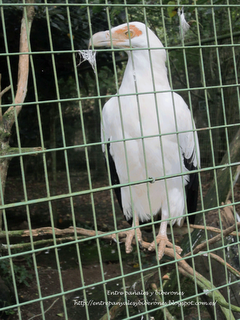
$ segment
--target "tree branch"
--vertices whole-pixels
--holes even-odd
[[[18,237],[16,236],[24,237],[28,237],[31,235],[34,237],[42,237],[51,235],[56,234],[54,235],[64,237],[55,239],[57,242],[66,241],[74,241],[76,237],[72,236],[65,237],[76,232],[77,237],[81,236],[88,237],[101,236],[101,239],[119,241],[120,242],[125,242],[126,238],[126,232],[121,232],[117,233],[117,240],[116,239],[116,234],[114,233],[110,234],[106,232],[97,231],[97,233],[93,230],[86,229],[82,228],[77,228],[71,227],[64,229],[60,229],[48,227],[36,228],[38,229],[27,230],[9,231],[7,236]],[[201,251],[208,246],[221,240],[222,236],[225,237],[232,233],[236,228],[240,228],[240,221],[235,226],[235,224],[225,230],[220,234],[200,244],[193,250],[193,254],[195,254]],[[175,259],[178,256],[180,260],[182,257],[177,253],[180,247],[176,246],[173,248],[165,248],[164,254]],[[47,239],[34,242],[34,245],[38,245],[43,244],[52,243],[54,239]],[[141,248],[146,249],[150,246],[149,242],[142,241]],[[12,245],[18,248],[25,247],[31,244],[27,243]],[[0,239],[6,237],[6,231],[0,231]],[[190,256],[192,253],[190,252],[183,256],[185,257]],[[2,245],[3,250],[6,249],[5,245]],[[136,245],[135,238],[132,243]]]
[[[176,248],[165,248],[164,253],[167,257],[173,258],[176,262],[179,270],[182,275],[191,279],[195,284],[195,280],[199,287],[207,293],[207,295],[219,304],[224,314],[229,314],[229,303],[227,303],[220,291],[215,288],[212,283],[191,267],[176,251]],[[48,236],[54,234],[60,238],[55,239],[57,243],[65,241],[74,241],[77,239],[93,237],[97,235],[100,235],[102,239],[111,240],[116,237],[115,233],[110,234],[105,232],[98,231],[97,233],[93,230],[89,230],[82,228],[78,228],[70,227],[62,230],[60,229],[48,227],[39,228],[31,230],[7,232],[8,234],[17,235],[23,237],[29,237],[31,234],[33,237]],[[226,237],[237,228],[240,228],[240,222],[228,228],[214,238],[208,240],[196,247],[193,253],[197,253],[209,244],[209,245],[220,240],[222,236]],[[219,257],[213,254],[210,254],[212,258],[218,261],[218,262],[227,266],[228,270],[240,278],[240,272],[236,270]],[[45,245],[45,244],[54,243],[54,239],[41,240],[32,242],[34,246]],[[21,244],[11,245],[11,249],[21,248],[22,249],[32,244],[28,243],[23,243]],[[126,232],[119,232],[116,238],[120,241],[125,242],[126,236]],[[240,307],[231,304],[230,307],[232,311],[240,312]],[[145,249],[148,249],[150,243],[143,241],[140,246]],[[163,311],[168,319],[172,319],[170,314],[164,307]],[[0,238],[6,237],[6,232],[1,231],[0,234]],[[2,245],[2,250],[6,251],[8,249],[7,245]],[[110,309],[110,313],[114,311],[115,313],[119,311],[117,306],[117,310]],[[157,290],[156,286],[152,285],[152,290]],[[78,236],[66,236],[70,234],[75,234]],[[190,255],[192,253],[188,253],[184,258]],[[41,250],[45,250],[44,246]],[[105,319],[103,316],[101,319]]]
[[[10,132],[13,125],[15,121],[15,116],[14,107],[16,111],[16,115],[18,115],[22,108],[22,104],[25,99],[27,91],[28,78],[29,72],[29,54],[21,54],[23,53],[27,53],[30,51],[29,44],[29,40],[31,27],[34,16],[34,6],[27,6],[22,10],[24,10],[22,19],[21,24],[20,43],[19,56],[18,75],[18,79],[17,90],[15,98],[15,104],[20,104],[15,107],[13,106],[9,107],[7,111],[4,113],[3,118],[8,132]],[[32,0],[26,0],[27,3],[32,3]],[[24,13],[26,9],[26,14]]]
[[[179,268],[178,268],[182,275],[189,278],[193,281],[193,283],[197,282],[198,285],[205,293],[219,304],[223,312],[226,316],[226,319],[235,319],[231,311],[232,310],[238,312],[240,311],[240,308],[236,306],[228,303],[220,292],[220,291],[215,288],[212,283],[205,278],[200,274],[197,272],[195,272],[195,277],[187,272],[180,266]]]
[[[4,94],[11,88],[11,85],[10,85],[4,89],[0,92],[0,100]]]
[[[152,290],[155,292],[155,296],[157,300],[158,300],[160,305],[164,304],[163,303],[162,299],[161,299],[159,294],[158,293],[159,291],[155,283],[152,283],[151,286]],[[162,311],[167,320],[175,320],[175,317],[173,316],[172,315],[169,311],[167,307],[166,307],[162,309]]]
[[[22,148],[21,149],[21,155],[24,155],[24,153],[31,153],[28,155],[37,156],[39,151],[41,151],[46,150],[41,147],[24,147]],[[11,155],[18,154],[19,156],[19,148],[11,147],[8,150],[8,154],[13,154]]]
[[[226,229],[220,234],[200,244],[194,249],[192,253],[190,252],[183,256],[186,257],[192,255],[190,254],[195,254],[201,251],[207,247],[207,246],[217,242],[221,240],[222,236],[225,237],[229,235],[229,234],[235,230],[240,228],[240,222],[237,223]]]
[[[208,253],[204,252],[203,255],[205,257],[209,256],[207,255],[209,254],[211,258],[212,258],[217,261],[225,267],[226,266],[228,270],[232,273],[237,277],[240,278],[240,272],[234,268],[232,266],[219,256],[215,254],[212,253]]]
[[[218,234],[222,233],[222,230],[218,228],[214,227],[199,225],[194,225],[190,224],[190,227],[194,229],[197,229],[210,231],[216,233],[220,233]],[[240,238],[240,232],[232,231],[234,232],[232,232],[228,235],[235,236],[238,234]]]

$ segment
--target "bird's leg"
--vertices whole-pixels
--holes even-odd
[[[132,242],[133,238],[135,235],[135,231],[134,227],[139,226],[139,219],[137,215],[135,214],[134,220],[135,218],[135,224],[133,220],[132,227],[134,228],[126,232],[125,248],[127,254],[128,253],[132,252]],[[136,240],[141,244],[142,240],[142,237],[141,232],[139,228],[136,228],[136,232],[137,238]]]
[[[162,223],[161,221],[159,232],[156,238],[156,242],[158,246],[158,258],[160,261],[162,257],[163,257],[166,246],[169,247],[173,247],[173,244],[168,240],[167,233],[167,221],[163,221]],[[155,241],[153,241],[148,248],[149,251],[153,251],[155,248]]]

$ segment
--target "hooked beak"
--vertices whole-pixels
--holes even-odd
[[[94,47],[109,47],[110,45],[110,40],[109,31],[104,31],[96,33],[95,33],[89,41],[89,48],[93,46]]]

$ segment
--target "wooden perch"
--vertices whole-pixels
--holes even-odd
[[[125,242],[126,236],[125,231],[117,233],[111,232],[113,233],[98,231],[97,233],[93,230],[86,229],[82,228],[78,228],[71,227],[64,229],[60,229],[49,227],[36,228],[38,229],[27,230],[9,231],[7,236],[36,237],[42,237],[51,235],[55,234],[55,236],[59,237],[61,236],[63,238],[57,238],[57,242],[68,241],[75,241],[74,233],[78,237],[80,236],[88,238],[99,236],[101,239],[118,241],[121,242]],[[232,233],[236,228],[240,228],[240,222],[233,225],[216,236],[204,242],[199,245],[193,250],[193,255],[205,249],[207,246],[217,242],[222,239],[222,235],[225,237]],[[174,258],[174,254],[178,254],[181,252],[181,248],[175,245],[173,248],[165,248],[165,255]],[[35,245],[45,244],[52,243],[53,239],[47,239],[34,242]],[[140,247],[147,250],[151,243],[142,240]],[[30,246],[30,243],[23,243],[25,244],[13,245],[12,246],[13,249],[16,245],[18,249],[22,247]],[[0,234],[0,238],[6,238],[6,232],[1,230]],[[190,256],[192,252],[188,252],[184,257]],[[135,239],[133,239],[133,244],[136,245]],[[203,229],[204,229],[204,226],[199,226]],[[214,228],[215,232],[218,229]],[[72,234],[74,236],[68,236]],[[4,245],[2,249],[5,249]],[[218,231],[221,232],[221,230]]]
[[[33,229],[32,228],[31,233],[33,237],[39,236],[52,235],[53,231],[56,236],[61,236],[66,235],[73,234],[76,232],[77,235],[87,236],[88,237],[92,237],[96,236],[96,231],[82,228],[75,227],[77,228],[71,227],[64,229],[60,229],[48,227],[43,227],[41,228]],[[109,235],[104,232],[98,231],[97,233],[99,236],[100,234],[102,239],[112,240],[112,235]],[[30,230],[26,230],[22,232],[21,236],[24,237],[30,236]],[[120,237],[125,237],[125,233],[120,231],[119,236]]]

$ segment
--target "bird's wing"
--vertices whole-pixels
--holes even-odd
[[[177,99],[178,103],[176,110],[177,122],[177,128],[179,133],[178,138],[182,157],[183,171],[186,171],[188,174],[184,176],[185,184],[185,189],[187,200],[187,205],[188,213],[192,213],[196,211],[197,206],[198,190],[199,181],[198,180],[198,173],[195,172],[191,174],[191,171],[196,170],[200,167],[200,155],[198,138],[197,133],[195,130],[195,125],[192,119],[191,113],[189,109],[183,100],[180,96],[174,98],[175,102]],[[194,216],[190,216],[189,219],[190,223],[194,223]]]
[[[109,123],[113,123],[112,122],[109,118],[110,115],[111,117],[111,107],[113,107],[116,102],[116,98],[111,98],[104,106],[102,114],[101,132],[102,150],[104,154],[106,165],[106,167],[108,162],[110,173],[111,183],[112,185],[116,185],[120,183],[119,176],[118,176],[115,163],[114,158],[110,151],[110,147],[112,138],[111,136]],[[117,199],[122,210],[123,210],[122,202],[121,191],[120,187],[116,188],[114,188]],[[110,108],[110,114],[109,111],[109,106]],[[108,125],[105,124],[108,123]]]
[[[181,96],[175,93],[174,93],[173,97],[173,101],[175,113],[176,121],[176,129],[179,134],[178,136],[180,149],[181,149],[183,162],[186,171],[190,171],[196,169],[200,166],[200,161],[199,154],[200,156],[198,138],[196,130],[194,121],[192,118],[191,112]]]

